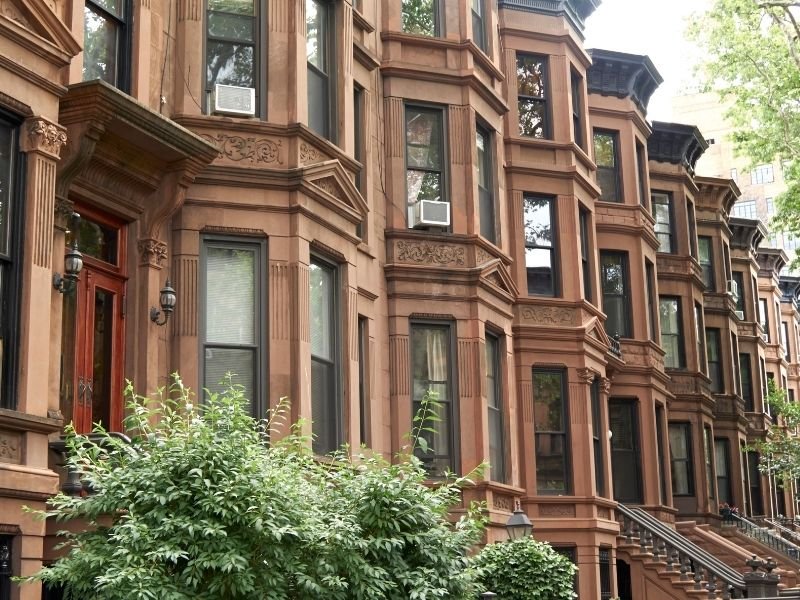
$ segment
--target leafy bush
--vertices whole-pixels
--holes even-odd
[[[307,440],[294,433],[270,445],[267,437],[276,422],[259,424],[251,418],[240,385],[195,406],[188,391],[177,379],[170,398],[149,399],[132,394],[126,430],[137,433],[130,445],[101,431],[95,440],[70,432],[68,466],[78,472],[91,494],[77,497],[58,494],[46,516],[62,521],[78,519],[90,524],[83,532],[65,535],[69,554],[30,579],[66,586],[66,598],[189,600],[249,599],[286,600],[395,600],[473,597],[466,555],[479,538],[483,524],[474,506],[455,525],[448,522],[448,510],[460,500],[459,479],[431,488],[424,485],[427,474],[413,455],[392,466],[377,456],[336,456],[331,462],[314,458]]]
[[[549,544],[536,541],[532,536],[516,540],[488,545],[472,559],[472,564],[481,588],[495,593],[503,600],[569,600],[576,597],[573,591],[573,582],[577,567],[567,558],[556,552]]]

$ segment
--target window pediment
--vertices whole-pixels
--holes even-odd
[[[0,0],[0,31],[24,46],[45,57],[54,64],[61,66],[68,64],[69,60],[81,51],[81,46],[64,23],[56,15],[52,6],[45,0]]]
[[[308,195],[329,208],[341,213],[342,209],[348,219],[356,223],[363,221],[369,212],[368,205],[338,160],[331,160],[302,168],[302,185]]]

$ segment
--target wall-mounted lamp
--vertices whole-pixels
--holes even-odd
[[[161,310],[151,306],[150,315],[150,319],[157,325],[162,326],[166,324],[175,307],[177,300],[176,293],[172,286],[168,278],[164,286],[160,291],[159,299]]]
[[[81,253],[78,249],[78,230],[80,223],[80,215],[77,213],[73,213],[70,219],[70,223],[69,227],[73,235],[73,239],[69,249],[65,252],[64,270],[64,274],[56,273],[53,277],[53,286],[59,293],[66,294],[71,293],[76,287],[80,272],[83,266],[83,258]]]
[[[517,540],[529,536],[532,532],[533,528],[531,522],[524,511],[521,508],[519,500],[515,501],[515,507],[513,512],[506,524],[506,529],[508,534],[509,540]]]

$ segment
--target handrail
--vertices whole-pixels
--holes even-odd
[[[769,518],[765,518],[764,521],[778,532],[780,536],[791,541],[795,545],[800,546],[800,534],[791,529],[786,527],[777,520]]]
[[[800,547],[772,533],[768,528],[762,527],[736,514],[733,513],[724,517],[724,522],[733,522],[742,533],[751,538],[781,553],[794,561],[800,560]]]
[[[706,590],[709,594],[708,598],[714,598],[719,591],[723,600],[746,597],[746,583],[743,575],[698,546],[676,531],[642,509],[618,504],[617,509],[622,518],[622,534],[628,543],[633,543],[635,538],[638,542],[642,552],[651,552],[655,561],[662,558],[666,563],[666,572],[678,572],[681,581],[694,581],[694,590]]]

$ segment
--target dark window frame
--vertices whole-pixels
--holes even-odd
[[[414,102],[406,102],[404,106],[404,114],[403,121],[404,131],[403,135],[404,143],[405,178],[404,185],[406,193],[407,221],[408,227],[412,227],[411,213],[415,203],[410,202],[408,186],[408,172],[413,171],[425,173],[438,173],[440,178],[439,197],[437,201],[450,203],[449,184],[449,149],[447,144],[448,130],[448,121],[445,107],[440,105]],[[439,121],[440,136],[438,140],[441,148],[440,165],[438,170],[429,167],[417,166],[410,167],[408,156],[408,150],[409,144],[407,132],[409,116],[409,111],[420,113],[436,114]],[[417,201],[430,199],[420,197]],[[452,204],[451,206],[451,222],[452,220]]]
[[[650,196],[651,210],[653,215],[656,220],[655,227],[656,236],[659,241],[659,247],[656,252],[668,254],[675,254],[679,250],[676,246],[675,215],[673,198],[671,193],[653,190]],[[660,221],[658,217],[657,205],[667,205],[668,222]],[[662,238],[668,241],[669,246],[669,250],[663,250]],[[659,225],[667,225],[668,231],[659,231]]]
[[[557,214],[557,198],[543,195],[533,194],[523,194],[523,232],[527,229],[524,220],[526,200],[540,201],[547,202],[549,206],[550,220],[550,229],[551,235],[550,246],[545,246],[529,241],[529,236],[524,234],[524,245],[523,252],[529,249],[534,250],[545,250],[550,252],[550,266],[552,274],[552,290],[548,292],[532,292],[531,287],[529,282],[527,291],[529,296],[554,297],[560,296],[561,292],[560,262],[559,243],[559,234]]]
[[[748,312],[745,305],[744,272],[735,270],[732,273],[732,280],[736,282],[738,290],[738,295],[736,299],[735,310],[742,313],[742,317],[746,319]]]
[[[599,128],[594,128],[592,132],[593,148],[594,153],[593,157],[596,164],[597,172],[596,177],[598,185],[601,189],[599,201],[614,203],[624,203],[624,197],[622,183],[622,175],[620,155],[620,132],[617,130],[610,130]],[[611,166],[602,166],[597,161],[597,137],[606,137],[610,139],[613,147],[613,156],[614,164]],[[609,191],[603,189],[601,182],[601,173],[606,173],[611,175],[608,181],[614,181],[613,198]]]
[[[535,391],[537,375],[557,375],[560,379],[561,421],[562,429],[558,431],[543,430],[538,431],[534,422],[534,429],[536,465],[537,493],[541,495],[571,495],[574,486],[572,469],[570,420],[567,368],[555,366],[532,366],[532,378],[534,413],[537,400]],[[539,436],[560,437],[562,440],[563,457],[562,472],[565,490],[546,489],[542,487],[539,474],[540,470]]]
[[[520,119],[519,124],[519,133],[520,137],[531,139],[552,139],[552,109],[549,99],[551,92],[551,88],[549,78],[550,73],[549,64],[549,57],[545,55],[523,52],[516,52],[516,67],[519,72],[521,59],[531,59],[538,62],[540,65],[542,77],[544,83],[542,87],[542,95],[538,96],[528,96],[519,92],[519,73],[517,75],[517,103],[519,112],[519,106],[523,103],[529,103],[542,106],[542,122],[540,126],[541,130],[541,135],[525,133],[522,130],[522,123]]]
[[[447,453],[443,454],[433,449],[435,453],[431,459],[443,458],[449,461],[448,469],[455,473],[460,473],[460,434],[459,421],[460,407],[458,387],[457,342],[456,322],[448,319],[435,319],[413,318],[409,320],[409,353],[411,364],[409,371],[412,411],[412,419],[419,409],[416,405],[423,401],[414,399],[414,372],[413,368],[414,358],[413,332],[414,328],[427,329],[439,329],[447,331],[447,387],[450,398],[446,400],[446,415],[449,420]],[[425,464],[426,457],[419,457],[421,461]],[[431,479],[437,479],[442,478],[435,475]],[[439,402],[443,402],[440,397]]]
[[[321,438],[315,430],[315,426],[320,426],[324,423],[316,418],[312,411],[312,430],[315,435],[312,446],[316,454],[326,454],[338,450],[346,442],[346,412],[344,390],[344,375],[342,371],[344,351],[343,347],[345,334],[343,326],[343,300],[341,291],[342,279],[342,266],[338,263],[317,253],[311,253],[309,263],[309,286],[311,279],[310,269],[315,265],[332,273],[331,300],[330,310],[332,323],[331,330],[333,352],[331,360],[313,355],[313,351],[309,347],[310,361],[313,369],[314,362],[326,364],[331,369],[333,376],[332,402],[334,421],[332,433],[336,441],[325,448],[313,447]],[[309,296],[308,309],[312,311],[312,302]],[[314,403],[313,392],[312,388],[311,400],[312,408]]]
[[[480,234],[494,245],[498,243],[497,228],[497,215],[495,193],[495,179],[494,175],[495,155],[494,149],[495,139],[495,132],[480,122],[476,122],[476,150],[478,170],[477,175],[479,214],[480,219],[479,224]],[[484,139],[483,164],[481,164],[477,141],[479,136]],[[488,188],[481,185],[481,170],[484,174]],[[490,215],[488,220],[483,217]]]
[[[489,32],[487,25],[487,4],[486,0],[471,0],[470,5],[470,9],[472,20],[472,39],[475,44],[484,54],[489,55],[489,47],[490,39],[488,34]],[[477,3],[482,14],[477,14],[475,10],[475,3]]]
[[[705,292],[716,292],[716,275],[714,261],[714,257],[713,238],[709,236],[698,236],[698,261],[701,267],[703,281],[706,286]],[[707,244],[708,258],[707,262],[703,260],[701,250],[706,243]]]
[[[607,333],[611,336],[619,335],[622,338],[633,338],[631,294],[629,260],[629,253],[624,251],[599,250],[603,304],[603,310],[608,315],[606,311],[607,298],[617,298],[621,300],[623,311],[623,321],[620,325],[620,331],[611,331],[606,328]],[[612,258],[610,257],[620,258],[618,264],[621,270],[622,282],[622,294],[610,294],[606,293],[605,283],[606,277],[605,273],[606,269],[605,258]],[[611,320],[607,318],[606,323],[607,327]]]
[[[606,482],[603,451],[603,440],[604,442],[602,415],[602,405],[600,397],[599,378],[595,377],[590,385],[590,397],[592,420],[592,434],[593,456],[595,471],[595,491],[598,496],[602,497],[606,497]]]
[[[253,414],[256,418],[265,418],[269,407],[268,338],[268,322],[267,308],[269,292],[265,269],[268,262],[267,239],[256,237],[202,234],[200,240],[198,290],[200,315],[198,317],[199,365],[199,381],[205,382],[206,373],[205,362],[206,349],[210,347],[227,349],[248,348],[254,351],[254,392],[250,401]],[[255,344],[245,345],[210,343],[206,340],[207,329],[206,316],[207,288],[207,251],[210,246],[225,248],[240,248],[254,251],[254,311]]]
[[[769,343],[772,338],[770,331],[768,312],[768,300],[763,298],[758,298],[758,318],[764,334],[766,335],[765,341]]]
[[[664,431],[667,425],[665,416],[666,410],[662,404],[657,404],[655,413],[656,421],[656,434],[657,450],[658,454],[657,459],[659,474],[660,500],[663,505],[668,505],[668,496],[667,489],[666,470],[664,465],[666,456],[666,449],[664,437]]]
[[[492,436],[491,415],[495,414],[499,424],[498,431],[500,432],[499,451],[500,465],[494,464],[498,461],[491,461],[491,439],[490,443],[490,474],[492,482],[507,483],[508,479],[507,458],[506,422],[503,401],[503,388],[504,342],[502,334],[487,329],[485,333],[486,355],[486,376],[487,394],[491,385],[496,401],[496,406],[492,406],[487,397],[488,424],[489,435]],[[494,376],[492,380],[489,371],[489,347],[490,343],[494,345],[494,362],[493,366]]]
[[[696,334],[696,345],[698,364],[698,370],[708,376],[707,353],[705,339],[705,326],[703,306],[699,303],[695,301],[694,306],[695,334]]]
[[[570,71],[571,110],[573,132],[573,138],[576,145],[586,152],[585,139],[585,131],[583,79],[575,69],[571,66]]]
[[[689,244],[690,254],[692,258],[698,259],[698,242],[696,216],[695,207],[693,202],[687,200],[687,214],[688,226]]]
[[[782,334],[783,338],[782,341],[784,346],[785,354],[785,358],[787,362],[792,362],[791,352],[789,338],[789,331],[788,322],[784,320],[781,320],[782,330]]]
[[[708,498],[713,501],[717,499],[716,480],[716,475],[713,434],[710,426],[704,424],[703,431],[703,442],[707,485],[708,487]]]
[[[731,464],[730,439],[722,437],[715,437],[714,442],[715,472],[717,487],[717,491],[720,503],[727,503],[731,506],[735,505],[732,489],[731,472]],[[719,467],[720,461],[724,467],[724,473],[721,476]]]
[[[695,479],[693,457],[694,451],[692,433],[692,423],[679,421],[670,421],[667,428],[671,431],[680,429],[686,448],[686,457],[675,458],[673,454],[672,443],[672,438],[670,434],[670,461],[672,477],[672,490],[673,496],[682,497],[692,497],[696,495],[695,486]],[[676,464],[682,465],[685,470],[687,485],[687,490],[684,492],[676,492],[675,477]]]
[[[719,394],[725,393],[725,383],[721,341],[721,330],[718,328],[705,328],[707,359],[707,365],[708,375],[711,380],[711,392]],[[712,352],[716,352],[716,360],[712,360]]]
[[[636,143],[636,150],[637,170],[638,182],[639,204],[647,210],[650,211],[648,188],[646,178],[647,171],[645,155],[646,149],[644,145],[637,138]]]
[[[371,355],[369,347],[369,318],[359,313],[357,322],[358,330],[358,350],[359,364],[358,368],[359,384],[359,425],[360,443],[369,447],[371,446],[371,379],[370,375],[371,369]]]
[[[634,504],[641,504],[644,499],[643,490],[641,441],[640,412],[640,405],[638,399],[621,397],[619,398],[610,398],[608,402],[609,410],[609,431],[613,431],[614,425],[612,414],[615,407],[620,407],[624,412],[625,420],[629,423],[633,447],[623,449],[615,448],[615,444],[621,437],[617,435],[611,435],[611,451],[612,465],[613,483],[614,497],[616,501]],[[615,454],[629,454],[634,466],[633,472],[621,474],[613,466]],[[634,478],[634,497],[625,498],[618,487],[618,482],[622,481],[624,477]]]
[[[591,217],[591,212],[581,205],[579,208],[579,225],[581,266],[582,270],[583,294],[584,299],[591,303],[593,300],[593,291],[592,262],[593,254],[590,250],[590,246],[589,229]]]
[[[656,303],[657,297],[655,286],[656,279],[655,272],[655,264],[649,260],[645,258],[645,266],[646,286],[645,290],[647,295],[648,313],[648,331],[649,339],[657,344],[660,344],[660,328],[658,324],[658,312]]]
[[[409,35],[416,35],[424,37],[432,37],[437,38],[445,36],[445,31],[443,26],[445,21],[444,17],[445,11],[444,0],[432,0],[432,11],[431,18],[433,22],[434,31],[431,33],[423,33],[406,30],[403,25],[403,7],[401,1],[400,15],[401,13],[401,31]]]
[[[310,76],[319,77],[325,84],[324,88],[326,93],[324,110],[319,111],[311,105],[312,93],[312,86],[307,83],[308,121],[308,127],[312,131],[335,144],[338,140],[337,120],[337,110],[338,102],[337,93],[338,65],[337,54],[336,10],[334,2],[330,0],[304,0],[306,4],[311,3],[315,4],[323,11],[325,28],[323,42],[325,63],[322,68],[307,60],[307,74],[310,81]],[[321,127],[316,127],[312,120],[312,115],[319,115],[325,118],[324,123],[320,123]]]
[[[133,36],[133,0],[122,0],[122,15],[115,15],[96,0],[86,0],[84,10],[84,21],[86,11],[90,11],[107,22],[111,22],[119,31],[116,50],[116,62],[115,67],[116,73],[115,82],[107,82],[125,93],[130,92],[131,86]],[[84,48],[86,45],[85,40],[86,33],[84,30]]]
[[[676,337],[678,354],[677,359],[677,366],[666,365],[666,355],[665,358],[665,367],[675,369],[686,369],[686,359],[685,336],[683,318],[682,298],[679,296],[659,296],[659,311],[661,311],[661,305],[664,301],[675,302],[677,317],[678,332],[665,332],[663,328],[665,324],[664,319],[660,319],[660,337],[662,348],[664,344],[665,337]]]

